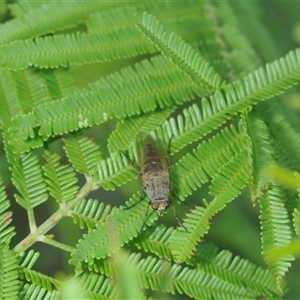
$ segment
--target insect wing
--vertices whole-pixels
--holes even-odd
[[[137,139],[137,150],[138,158],[142,174],[145,169],[145,164],[147,157],[149,154],[149,149],[153,149],[151,155],[154,156],[154,160],[156,160],[160,162],[161,172],[164,172],[166,176],[168,176],[169,170],[169,165],[168,165],[163,146],[162,142],[158,139],[154,139],[149,135],[143,132],[140,132]]]

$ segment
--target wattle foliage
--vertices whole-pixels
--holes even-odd
[[[300,82],[300,48],[281,55],[260,20],[259,3],[198,1],[170,2],[113,2],[56,1],[40,2],[21,1],[11,4],[1,3],[0,12],[3,21],[0,28],[0,113],[6,177],[0,184],[0,299],[69,299],[78,297],[92,299],[147,299],[145,289],[155,291],[157,298],[176,297],[180,294],[196,299],[258,299],[279,299],[286,290],[285,278],[296,253],[288,250],[274,259],[271,255],[274,250],[291,249],[293,228],[298,237],[300,232],[299,196],[287,190],[266,171],[273,164],[298,171],[300,163],[299,121],[292,107],[286,104],[284,90],[290,90]],[[177,228],[165,223],[166,217],[160,217],[149,205],[150,198],[133,181],[140,176],[135,140],[140,131],[145,131],[161,140],[169,160],[175,160],[170,167],[170,214],[178,223]],[[260,224],[262,256],[266,263],[264,268],[225,249],[208,241],[210,229],[218,222],[215,217],[228,209],[233,201],[242,205],[246,201],[259,205],[259,219],[252,220],[251,231]],[[70,279],[57,279],[34,269],[40,253],[30,249],[38,241],[68,252]],[[237,235],[252,247],[252,242],[243,228],[231,228],[226,219],[217,238],[229,239]],[[11,220],[18,220],[16,204],[27,213],[28,228],[13,240],[19,229],[11,225]],[[5,188],[11,184],[14,190],[6,195]],[[60,234],[49,234],[54,226]]]

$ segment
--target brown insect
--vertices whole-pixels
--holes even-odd
[[[131,161],[135,168],[140,170],[140,174],[142,178],[144,187],[148,196],[151,200],[146,212],[146,217],[150,205],[161,214],[171,205],[170,201],[168,200],[170,191],[169,176],[169,171],[170,167],[169,158],[167,161],[162,142],[158,139],[154,139],[149,135],[143,132],[139,132],[137,139],[137,151],[140,168]],[[174,205],[172,205],[174,215],[180,225],[187,231],[184,225],[180,221],[176,213]],[[171,139],[170,139],[168,150],[169,153]],[[143,228],[146,221],[145,217],[142,228]],[[129,209],[140,201],[127,208]],[[130,160],[125,153],[123,154]],[[141,202],[143,197],[139,198]]]
[[[171,204],[168,199],[170,187],[169,182],[169,164],[165,156],[162,143],[159,139],[154,140],[151,136],[144,133],[139,133],[137,141],[137,150],[139,162],[141,170],[141,174],[143,181],[144,187],[151,201],[150,203],[153,209],[158,210],[160,214],[164,212],[166,208]]]

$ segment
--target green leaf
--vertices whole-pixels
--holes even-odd
[[[56,289],[60,289],[62,283],[59,281],[43,274],[39,272],[29,269],[25,268],[21,268],[21,278],[27,282],[33,283],[34,285],[42,288],[50,292],[54,291]]]
[[[11,250],[9,249],[8,245],[2,244],[0,246],[0,299],[5,299],[18,300],[19,298],[18,296],[20,285],[18,270],[18,262],[16,254]]]
[[[171,251],[167,243],[168,240],[172,234],[174,230],[173,228],[166,228],[165,226],[161,225],[157,227],[155,227],[155,228],[151,234],[146,236],[144,235],[134,240],[135,245],[140,249],[142,249],[146,252],[149,252],[156,255],[161,258],[171,260],[172,256]]]
[[[163,123],[171,113],[174,109],[166,107],[165,109],[156,111],[154,113],[150,113],[139,116],[134,116],[130,118],[126,118],[119,121],[114,132],[110,136],[108,142],[108,147],[111,153],[112,153],[121,149],[125,149],[134,142],[136,141],[136,133],[140,131],[148,132],[152,131]]]
[[[60,157],[56,154],[51,153],[50,151],[46,151],[44,155],[47,163],[43,168],[46,179],[46,183],[47,183],[50,194],[58,203],[65,202],[72,200],[78,191],[79,188],[77,184],[77,179],[76,174],[74,170],[71,166],[60,165],[59,161]]]
[[[228,128],[226,128],[207,141],[201,144],[190,153],[189,153],[181,159],[171,169],[171,183],[174,187],[176,196],[182,199],[186,197],[209,180],[209,177],[213,177],[219,170],[222,166],[232,159],[233,156],[235,155],[247,146],[247,140],[245,135],[237,130],[233,125]],[[180,142],[185,142],[184,134],[174,138],[171,145],[176,149],[180,148]]]
[[[157,220],[158,216],[156,211],[149,211],[147,216],[146,212],[149,208],[149,205],[146,200],[140,201],[140,195],[136,194],[128,201],[127,205],[129,206],[134,205],[129,209],[113,209],[110,215],[102,222],[96,226],[96,228],[84,236],[84,239],[80,240],[76,250],[72,254],[71,264],[77,266],[84,262],[90,265],[93,264],[94,259],[104,258],[117,250],[126,243],[127,243],[137,236],[140,231],[144,229],[145,221],[147,225],[152,224],[154,220]],[[114,243],[110,243],[113,239]]]
[[[270,261],[268,257],[270,250],[278,248],[287,245],[291,242],[291,230],[287,211],[284,205],[283,193],[280,187],[272,185],[264,192],[263,196],[259,199],[260,209],[262,253],[276,279],[277,286],[280,291],[282,291],[283,277],[291,265],[291,262],[294,258],[290,254],[275,261]]]
[[[93,12],[97,9],[103,8],[104,4],[99,2],[92,2],[88,3],[82,2],[71,2],[73,3],[63,2],[59,3],[55,2],[49,3],[44,3],[34,9],[26,10],[25,14],[23,13],[21,18],[11,19],[0,26],[0,44],[2,45],[16,40],[20,40],[48,33],[52,33],[53,31],[68,27],[73,26],[82,22],[89,12]],[[52,14],[48,14],[50,10]]]
[[[140,29],[162,53],[184,72],[184,73],[190,77],[194,84],[199,85],[203,85],[207,91],[209,93],[213,92],[221,87],[221,79],[217,73],[213,69],[200,55],[180,38],[180,37],[173,33],[170,34],[165,31],[161,23],[155,19],[155,17],[144,12],[138,25]]]
[[[197,244],[208,230],[211,218],[237,196],[245,185],[249,176],[249,161],[245,152],[240,152],[221,168],[220,172],[215,176],[210,187],[210,194],[215,196],[213,200],[207,204],[207,208],[197,207],[189,213],[183,223],[188,232],[185,231],[182,227],[178,230],[174,231],[169,241],[172,253],[176,262],[182,262],[191,257]]]
[[[22,288],[19,294],[19,298],[17,299],[24,300],[28,300],[42,299],[53,300],[57,300],[59,296],[59,292],[57,291],[51,291],[53,292],[47,291],[47,290],[33,284],[25,284]]]
[[[12,212],[6,210],[10,207],[10,202],[7,198],[7,197],[4,186],[3,185],[2,179],[0,176],[0,244],[4,245],[9,243],[11,239],[16,233],[15,234],[15,229],[13,226],[9,226],[12,220]]]
[[[94,174],[94,179],[99,186],[106,190],[115,190],[115,187],[123,184],[127,182],[132,179],[138,177],[136,172],[131,165],[129,165],[126,157],[120,152],[113,153],[108,159],[104,160],[104,159],[100,161],[97,167],[97,170]]]
[[[94,229],[96,226],[96,224],[102,221],[110,214],[112,210],[111,206],[97,200],[90,199],[88,200],[83,199],[80,202],[74,209],[73,213],[72,214],[74,223],[79,224],[80,228],[84,228],[86,227],[90,230]]]
[[[44,202],[48,199],[47,189],[40,165],[38,160],[36,156],[31,153],[21,155],[21,158],[16,161],[13,167],[12,174],[13,178],[13,182],[19,191],[20,195],[16,194],[15,197],[17,202],[25,209],[29,210],[40,204]]]
[[[68,157],[69,161],[70,161],[77,172],[82,173],[86,175],[91,175],[95,170],[97,166],[101,160],[101,153],[97,144],[91,139],[85,136],[72,135],[64,139],[65,144],[64,148]]]

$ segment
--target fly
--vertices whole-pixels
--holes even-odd
[[[138,167],[132,160],[131,162],[137,170],[139,169],[143,181],[143,185],[150,200],[150,202],[146,212],[146,217],[150,205],[161,214],[172,204],[174,215],[180,225],[187,231],[186,227],[182,224],[177,215],[174,205],[168,200],[170,191],[169,174],[170,164],[165,155],[162,143],[159,139],[154,139],[149,135],[143,132],[139,132],[137,139],[137,154],[140,167]],[[128,209],[138,203],[136,203],[125,209]],[[126,157],[130,160],[126,154],[122,152]],[[143,228],[146,220],[145,218],[142,228]],[[169,143],[168,153],[170,148],[170,141]],[[142,200],[141,196],[140,200]]]
[[[150,203],[153,209],[157,210],[161,215],[170,204],[168,199],[170,187],[169,182],[169,165],[166,159],[165,154],[163,150],[163,146],[160,140],[155,140],[149,135],[142,133],[140,133],[138,137],[138,145],[137,150],[139,162],[141,170],[141,175],[146,192],[150,199]]]

